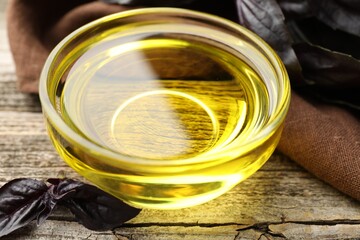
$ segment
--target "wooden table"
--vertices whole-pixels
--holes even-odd
[[[44,224],[38,227],[33,223],[3,238],[12,240],[27,239],[129,239],[133,240],[180,239],[210,240],[215,239],[223,240],[230,239],[360,239],[360,204],[318,179],[298,165],[279,153],[275,153],[261,170],[226,194],[217,199],[203,205],[186,209],[166,211],[152,210],[143,210],[138,216],[112,232],[96,232],[88,230],[76,222],[70,212],[59,207]],[[45,129],[39,101],[37,95],[23,94],[17,91],[15,69],[9,47],[6,32],[5,14],[6,0],[0,0],[0,186],[13,178],[28,177],[45,180],[50,177],[57,177],[60,171],[64,171],[68,177],[79,177],[58,156],[50,142]]]

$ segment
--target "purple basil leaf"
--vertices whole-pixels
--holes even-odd
[[[86,227],[93,230],[108,230],[113,229],[119,226],[124,222],[136,216],[141,210],[129,206],[118,199],[102,191],[94,186],[89,185],[82,182],[70,179],[47,179],[51,185],[47,186],[44,182],[32,179],[27,179],[24,178],[12,180],[0,188],[0,237],[6,235],[19,228],[28,224],[33,220],[37,219],[38,225],[46,220],[58,203],[65,205],[74,213],[77,220]]]
[[[46,192],[43,196],[41,200],[42,202],[43,208],[42,210],[38,212],[37,221],[37,225],[41,225],[50,215],[55,207],[57,203],[57,200],[53,198],[51,194],[48,192]]]
[[[300,20],[295,23],[294,22],[288,27],[292,30],[293,36],[296,40],[296,38],[300,39],[300,42],[309,42],[315,45],[318,45],[333,51],[339,52],[350,55],[355,58],[360,59],[360,49],[359,45],[360,41],[360,38],[352,34],[347,33],[339,30],[335,30],[318,20],[314,18]]]
[[[360,1],[338,0],[317,0],[316,2],[319,10],[317,16],[318,19],[334,29],[339,29],[346,32],[353,34],[360,37]]]
[[[327,49],[307,43],[294,44],[294,48],[303,69],[303,73],[305,77],[312,81],[314,85],[323,86],[328,88],[345,89],[350,88],[360,88],[360,83],[359,79],[360,73],[360,61],[348,55],[342,53],[331,51]]]
[[[21,178],[10,181],[0,188],[0,237],[6,235],[15,230],[21,227],[26,225],[30,222],[38,217],[39,212],[41,212],[45,207],[42,199],[48,188],[44,182],[32,179]]]
[[[284,22],[285,18],[278,4],[275,0],[236,0],[240,24],[255,32],[261,37],[273,48],[274,48],[284,63],[293,83],[299,83],[302,81],[301,68],[294,51],[291,46],[293,42],[286,26]]]
[[[102,191],[94,186],[86,184],[84,184],[76,188],[76,193],[69,198],[64,198],[64,201],[58,202],[69,208],[76,218],[79,223],[89,229],[99,231],[111,230],[122,225],[122,224],[138,215],[141,210],[130,206],[118,199]]]
[[[50,188],[49,191],[54,196],[52,197],[58,199],[56,200],[61,200],[65,198],[71,197],[71,196],[76,194],[77,189],[78,189],[84,185],[86,184],[83,182],[71,179],[63,178],[65,179],[48,179],[47,182],[51,183],[53,188]]]
[[[58,202],[67,197],[68,198],[75,194],[75,192],[78,187],[83,185],[84,183],[77,181],[69,179],[48,179],[48,182],[52,184],[48,189],[48,190],[44,195],[42,200],[43,200],[44,209],[40,212],[38,217],[37,220],[38,225],[42,224],[48,217],[51,213],[57,204]]]
[[[351,8],[355,10],[360,10],[360,1],[358,0],[338,0],[337,2],[340,4],[349,8]]]
[[[314,4],[313,0],[277,0],[278,3],[287,20],[292,19],[301,19],[313,16],[317,13],[317,6],[318,5]]]

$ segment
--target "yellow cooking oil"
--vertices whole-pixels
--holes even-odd
[[[74,61],[62,75],[51,98],[63,120],[79,135],[118,158],[106,156],[95,149],[85,149],[76,141],[63,138],[50,127],[50,135],[57,149],[68,164],[86,178],[108,192],[135,206],[154,208],[175,208],[191,206],[207,201],[222,194],[259,169],[273,151],[279,138],[279,132],[269,134],[255,150],[245,144],[258,132],[269,118],[271,104],[264,82],[245,57],[238,54],[225,44],[181,33],[138,34],[134,37],[113,37],[107,41],[100,41],[80,55],[69,53],[62,62]]]

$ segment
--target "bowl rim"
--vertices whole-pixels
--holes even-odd
[[[238,149],[243,148],[251,150],[273,134],[282,124],[286,116],[290,103],[290,96],[291,94],[289,78],[284,65],[277,54],[266,42],[253,32],[236,23],[221,17],[207,13],[192,10],[169,7],[148,7],[150,8],[133,9],[111,14],[92,21],[80,27],[61,40],[50,53],[44,65],[40,76],[39,85],[39,96],[43,113],[48,121],[50,121],[52,125],[65,139],[71,143],[75,143],[90,155],[96,156],[100,156],[107,162],[113,162],[113,161],[131,164],[162,166],[176,166],[201,163],[219,160],[222,157],[227,156],[235,151],[239,153]],[[151,159],[132,156],[124,154],[104,148],[80,135],[67,125],[58,114],[49,97],[47,88],[48,82],[48,73],[61,50],[67,44],[76,36],[106,21],[142,14],[160,13],[173,14],[178,17],[184,16],[191,16],[219,23],[243,34],[272,56],[278,66],[273,66],[278,69],[281,76],[277,77],[283,86],[283,93],[281,96],[280,103],[276,109],[276,113],[271,122],[267,123],[254,138],[244,144],[229,148],[215,156],[208,156],[205,158],[199,158],[199,156],[168,161],[161,159]],[[275,65],[272,61],[271,65]]]

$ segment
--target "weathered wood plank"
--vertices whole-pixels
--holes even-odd
[[[0,66],[0,111],[12,110],[15,111],[28,111],[37,112],[41,111],[40,102],[39,104],[38,96],[30,94],[24,94],[19,92],[17,88],[16,81],[15,68],[13,60],[11,53],[7,35],[5,17],[4,11],[7,1],[1,1],[0,6],[1,11],[0,12]]]
[[[23,231],[17,231],[3,238],[5,240],[16,239],[20,240],[25,239],[30,240],[47,239],[88,239],[92,240],[99,239],[135,240],[181,240],[194,240],[192,239],[201,240],[206,240],[210,239],[217,240],[233,240],[237,234],[237,225],[208,227],[192,226],[132,226],[128,224],[124,227],[122,227],[113,232],[95,232],[87,230],[78,224],[73,222],[55,221],[47,221],[45,224],[37,228],[33,224],[24,228]],[[68,229],[74,229],[78,228],[78,232],[70,231]],[[25,229],[26,229],[26,233],[24,234]]]
[[[232,225],[230,226],[215,226],[211,227],[189,226],[169,226],[161,227],[163,226],[137,227],[127,227],[121,228],[115,231],[116,236],[121,239],[146,240],[166,240],[170,239],[175,240],[194,240],[192,239],[201,240],[208,240],[209,238],[215,240],[233,240],[237,234],[237,225]]]
[[[14,72],[14,67],[13,60],[11,54],[9,50],[9,46],[6,28],[6,20],[5,9],[8,1],[2,0],[0,2],[0,57],[0,71],[1,73],[6,72]]]
[[[118,228],[114,231],[98,232],[91,231],[84,228],[75,222],[70,222],[53,220],[49,220],[42,225],[38,227],[32,224],[1,239],[7,240],[14,239],[23,240],[52,239],[56,240],[65,239],[89,239],[93,240],[98,239],[113,240],[182,240],[186,239],[207,240],[251,240],[256,239],[265,240],[286,239],[290,240],[315,239],[313,240],[334,239],[342,240],[347,239],[359,239],[359,223],[355,223],[327,222],[322,225],[318,222],[309,223],[279,223],[277,224],[261,223],[249,226],[232,224],[226,225],[204,226],[181,225],[165,226],[153,226],[133,224],[126,224],[122,227]],[[71,231],[71,229],[77,229],[77,231]]]
[[[16,74],[11,70],[7,72],[8,71],[2,71],[0,68],[0,82],[15,82],[16,80]],[[8,67],[3,66],[5,65],[0,65],[1,66],[2,66],[8,70],[9,70]]]
[[[272,235],[276,235],[281,236],[285,239],[294,240],[301,240],[312,239],[316,240],[333,239],[360,239],[360,232],[359,221],[355,222],[342,223],[342,221],[323,222],[319,222],[307,223],[288,223],[273,225],[268,226],[269,231]]]
[[[56,221],[52,221],[48,220],[42,225],[38,227],[33,223],[6,236],[1,239],[7,240],[11,240],[15,239],[20,240],[54,240],[77,239],[83,239],[96,240],[94,239],[114,240],[119,239],[111,232],[104,232],[100,233],[94,232],[82,227],[76,222]]]
[[[40,134],[45,135],[46,133],[44,119],[42,113],[28,112],[20,112],[4,111],[0,111],[0,135],[31,135]]]
[[[37,112],[41,112],[41,107],[38,95],[34,94],[29,94],[21,93],[17,90],[16,82],[11,80],[9,81],[4,81],[0,80],[0,107],[0,111],[18,111]],[[4,78],[9,76],[7,74]],[[1,75],[0,73],[0,79],[2,78]]]

